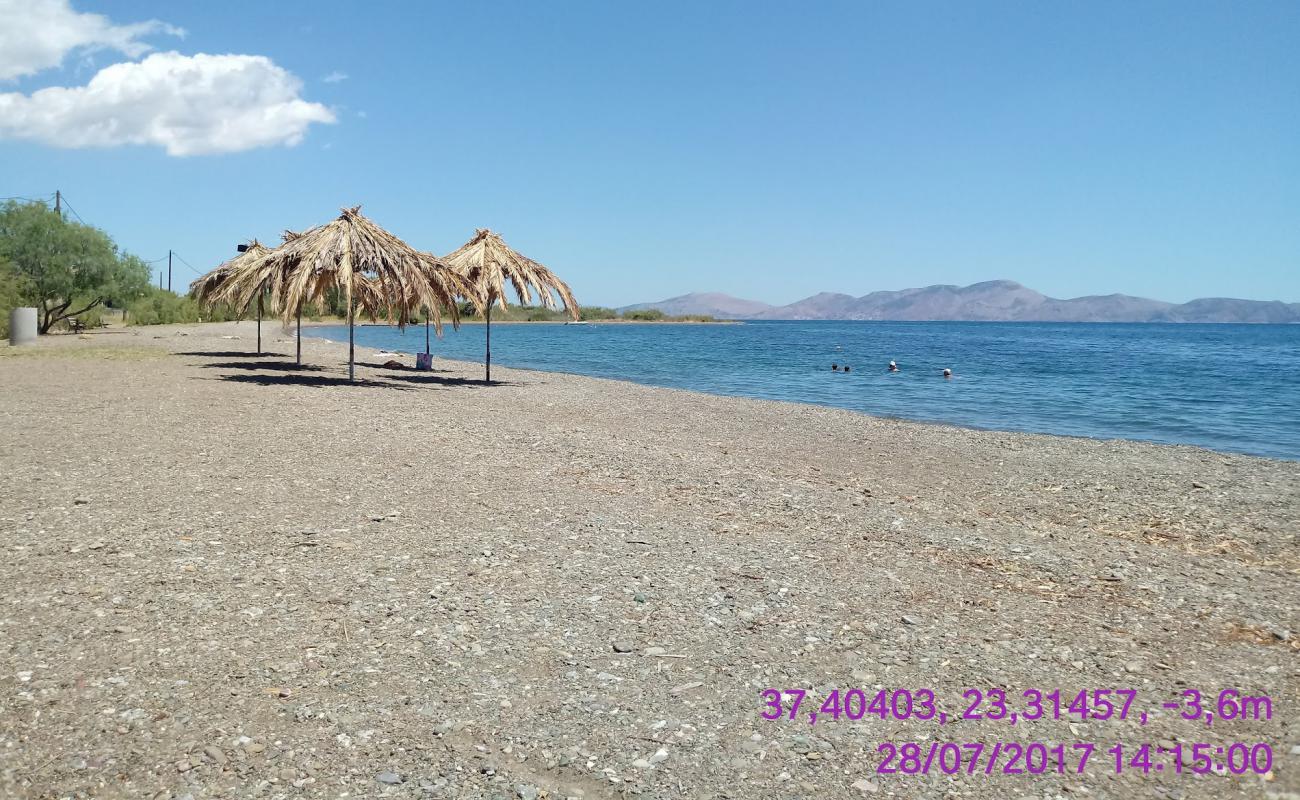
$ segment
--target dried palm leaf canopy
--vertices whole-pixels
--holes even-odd
[[[426,306],[440,331],[443,312],[450,311],[453,322],[457,321],[456,296],[470,291],[464,280],[362,215],[359,207],[343,209],[341,215],[331,222],[297,234],[286,231],[284,244],[259,259],[244,263],[229,282],[231,299],[237,301],[255,296],[260,287],[266,287],[272,295],[272,304],[287,322],[299,307],[315,302],[324,303],[330,290],[336,289],[363,313],[401,323],[406,316],[401,311]]]
[[[573,319],[578,319],[579,307],[568,285],[545,266],[511,249],[498,234],[487,229],[479,229],[470,241],[443,259],[455,270],[466,277],[479,292],[485,305],[489,307],[497,302],[506,305],[506,282],[510,283],[522,305],[532,304],[534,295],[543,307],[554,309],[557,305],[555,296],[558,295],[566,310]]]
[[[388,307],[381,283],[372,276],[365,275],[357,283],[357,307],[373,319],[379,309],[390,309],[399,320],[412,321],[428,300],[408,287],[398,303]],[[441,259],[431,254],[420,252],[424,277],[437,295],[453,298],[463,297],[471,301],[476,307],[481,309],[481,302],[467,279],[453,270]],[[435,307],[430,314],[431,318],[437,319],[438,311]]]
[[[237,274],[240,268],[255,262],[270,251],[254,238],[248,244],[245,251],[220,265],[191,283],[190,292],[200,304],[210,306],[219,302],[233,275]]]
[[[245,303],[262,291],[270,290],[272,305],[282,316],[285,324],[307,303],[324,303],[331,289],[340,291],[349,309],[350,377],[354,376],[353,321],[358,304],[364,313],[404,325],[410,308],[425,307],[440,334],[444,310],[450,313],[453,324],[458,324],[456,294],[470,291],[465,280],[362,215],[359,207],[345,208],[337,219],[296,235],[286,232],[285,243],[256,260],[240,266],[227,282],[230,300]]]
[[[555,309],[557,294],[566,310],[575,321],[579,318],[579,308],[568,285],[543,265],[511,249],[499,235],[487,229],[479,229],[470,241],[444,259],[454,270],[466,277],[479,296],[485,316],[485,380],[491,383],[491,309],[498,301],[505,308],[506,281],[512,285],[521,305],[531,304],[534,293],[543,307]]]

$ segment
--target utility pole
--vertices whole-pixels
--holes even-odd
[[[263,297],[265,293],[266,284],[264,282],[258,291],[257,324],[257,355],[262,355],[262,335]],[[237,253],[246,253],[248,249],[248,244],[239,244],[237,247]]]
[[[168,260],[168,272],[167,287],[168,291],[172,291],[172,250],[169,249]]]
[[[60,216],[60,219],[62,219],[61,206],[61,191],[56,189],[55,206],[56,213]]]

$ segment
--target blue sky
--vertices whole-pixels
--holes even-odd
[[[124,109],[120,98],[75,106],[19,97],[0,136],[0,196],[44,197],[61,188],[80,217],[109,231],[126,248],[152,261],[172,248],[200,271],[217,264],[248,236],[276,243],[280,231],[318,225],[352,204],[420,249],[449,252],[483,226],[563,275],[586,304],[620,305],[706,289],[782,304],[825,289],[850,293],[1009,277],[1053,296],[1121,292],[1177,301],[1210,295],[1300,301],[1300,3],[1207,3],[396,3],[187,3],[0,0],[0,17],[48,4],[59,21],[90,12],[107,18],[52,68],[10,64],[0,98],[118,78],[98,71],[148,59],[157,82]],[[197,101],[169,77],[198,54],[263,56],[266,60],[199,65],[218,84]],[[230,108],[266,87],[267,122],[227,137]],[[173,283],[178,289],[195,276],[179,261]]]

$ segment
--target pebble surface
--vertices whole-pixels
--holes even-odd
[[[480,366],[435,359],[436,373],[383,370],[371,352],[360,351],[359,385],[346,384],[345,345],[304,339],[305,370],[292,369],[293,339],[272,322],[262,329],[270,356],[253,357],[253,322],[52,337],[0,358],[0,797],[191,798],[830,798],[1287,797],[1300,793],[1299,631],[1300,466],[1185,447],[966,430],[879,419],[834,409],[705,395],[574,376],[493,368],[498,385],[482,386]],[[881,742],[980,741],[1269,742],[1275,755],[1269,776],[1115,775],[1100,756],[1083,775],[879,775]],[[832,689],[933,688],[943,708],[960,717],[963,688],[1136,688],[1150,722],[1048,720],[1012,727],[996,722],[847,721],[763,720],[765,687],[803,688],[818,705]],[[1206,728],[1159,708],[1189,687],[1272,696],[1274,718]]]

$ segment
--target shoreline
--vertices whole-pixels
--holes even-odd
[[[759,796],[862,798],[861,780],[901,797],[957,791],[975,800],[1088,791],[1099,797],[1149,796],[1167,782],[1137,770],[993,777],[879,775],[881,742],[1019,740],[1135,743],[1203,737],[1205,729],[1158,710],[1183,690],[1230,687],[1274,698],[1274,720],[1236,720],[1215,737],[1271,745],[1274,776],[1207,776],[1216,797],[1239,800],[1300,789],[1287,753],[1295,741],[1290,709],[1300,650],[1300,474],[1294,463],[1179,446],[978,430],[881,418],[832,407],[659,388],[615,380],[494,366],[495,384],[483,385],[478,365],[435,357],[434,373],[379,369],[374,348],[358,348],[358,384],[346,382],[346,344],[303,335],[304,368],[293,367],[293,333],[263,329],[266,356],[255,356],[249,322],[136,329],[126,334],[51,337],[0,357],[0,539],[6,548],[0,598],[0,712],[9,723],[0,752],[0,796],[247,796],[259,793],[457,797],[544,791],[555,797]],[[1021,731],[984,718],[944,730],[920,720],[799,723],[763,720],[763,687],[806,687],[819,704],[831,688],[930,688],[950,715],[961,715],[965,688],[1005,687],[1009,699],[1027,689],[1134,688],[1151,724],[1044,719]]]
[[[1238,450],[1217,449],[1198,444],[1182,442],[1166,442],[1150,439],[1139,439],[1116,436],[1108,437],[1002,428],[955,422],[878,414],[810,400],[761,398],[750,395],[717,393],[698,389],[645,382],[624,378],[590,375],[584,373],[515,366],[510,369],[543,374],[550,374],[609,381],[672,391],[682,391],[740,400],[789,403],[794,405],[833,409],[874,419],[946,428],[957,430],[1054,437],[1093,442],[1121,442],[1163,447],[1188,448],[1219,454],[1261,459],[1283,463],[1300,463],[1300,457],[1290,458],[1246,452]],[[448,357],[436,354],[435,358],[460,365],[467,369],[482,368],[482,362]],[[375,350],[384,353],[414,357],[417,351]],[[315,336],[318,340],[339,344],[338,340]],[[504,363],[496,362],[493,369],[508,367]],[[375,327],[392,327],[380,325]]]
[[[812,401],[781,399],[714,393],[696,389],[639,382],[631,379],[588,375],[581,373],[504,365],[498,362],[493,365],[494,371],[504,370],[585,380],[604,381],[615,384],[749,402],[787,404],[795,407],[831,410],[878,421],[955,431],[1035,437],[1093,443],[1120,443],[1134,446],[1185,449],[1221,456],[1255,459],[1280,464],[1298,464],[1300,460],[1229,450],[1219,450],[1201,445],[1119,437],[1101,437],[977,426],[952,422],[876,414]],[[150,341],[168,337],[181,330],[198,334],[217,326],[257,325],[255,319],[223,322],[188,323],[152,326],[131,326],[103,329],[80,337],[139,333],[161,331],[150,337]],[[435,361],[457,365],[472,374],[482,368],[482,362],[451,358],[434,353]],[[264,319],[263,343],[271,341],[271,334],[293,337],[291,325],[287,334],[276,319]],[[357,353],[370,355],[387,354],[414,358],[416,352],[386,350],[357,344]],[[341,348],[345,367],[347,342],[305,333],[302,338]],[[303,320],[303,331],[321,327],[346,327],[346,322]],[[381,323],[363,323],[356,327],[396,327]],[[719,324],[706,323],[674,322],[646,324]],[[564,324],[553,322],[528,322],[527,324]],[[70,337],[74,334],[60,333],[55,338]],[[50,337],[38,337],[38,344]],[[412,364],[407,368],[418,375]],[[0,346],[0,358],[4,348]]]

